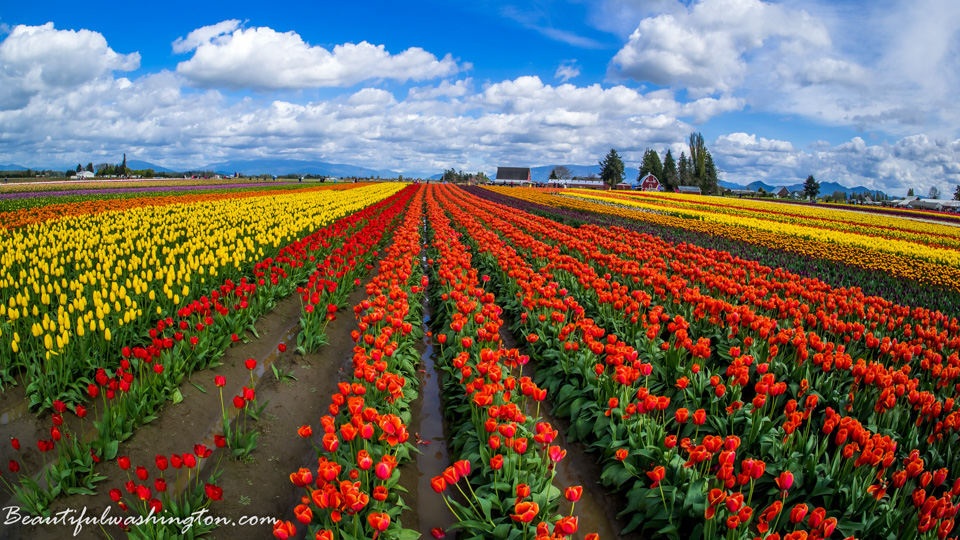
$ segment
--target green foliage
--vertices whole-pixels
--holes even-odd
[[[673,191],[679,184],[679,174],[676,162],[672,155],[671,150],[668,149],[663,162],[663,178],[661,178],[661,183],[667,191]]]
[[[654,150],[646,149],[643,158],[637,180],[640,180],[648,174],[653,174],[662,184],[664,179],[663,170],[664,168],[660,160],[658,153]]]
[[[819,182],[815,179],[813,175],[809,175],[806,180],[804,184],[804,196],[808,197],[811,199],[815,199],[820,191],[820,186]]]
[[[601,179],[607,184],[613,187],[623,182],[625,177],[624,170],[624,163],[616,150],[611,148],[606,156],[599,164],[601,168]]]

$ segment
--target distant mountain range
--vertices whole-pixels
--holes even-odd
[[[425,173],[403,173],[395,171],[367,168],[354,165],[312,161],[277,159],[260,159],[256,160],[242,160],[228,161],[210,164],[197,170],[210,170],[224,174],[231,174],[238,172],[248,175],[267,174],[307,174],[324,175],[340,177],[370,177],[395,178],[402,174],[409,177],[425,177]]]
[[[129,169],[140,170],[152,169],[156,172],[168,173],[177,172],[176,170],[170,169],[150,163],[146,161],[138,160],[127,160],[127,166]]]
[[[724,181],[720,181],[719,185],[727,189],[736,190],[742,189],[746,190],[757,191],[761,188],[766,192],[770,192],[786,187],[791,193],[795,191],[803,193],[804,187],[803,183],[783,186],[776,186],[757,181],[744,185]],[[833,182],[820,182],[820,195],[830,195],[837,191],[846,193],[848,196],[862,193],[865,194],[873,194],[877,191],[861,186],[857,186],[852,188]]]

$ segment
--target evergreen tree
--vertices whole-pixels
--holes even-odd
[[[638,176],[638,181],[640,180],[648,174],[653,174],[662,184],[663,180],[663,167],[658,154],[655,150],[647,149],[646,148]]]
[[[678,168],[678,185],[685,186],[693,185],[693,180],[691,174],[691,167],[689,157],[688,159],[683,151],[680,157]]]
[[[661,180],[661,184],[663,185],[665,190],[674,191],[679,184],[679,175],[676,163],[672,155],[671,150],[668,149],[663,162],[663,177]]]
[[[912,189],[911,187],[908,191],[907,195],[908,197],[915,196],[913,187]]]
[[[704,139],[701,133],[690,133],[688,144],[690,152],[690,160],[692,168],[691,175],[695,181],[693,185],[699,185],[703,186],[704,181],[706,178],[706,168],[707,152]]]
[[[712,156],[709,151],[705,151],[705,159],[704,174],[701,180],[701,185],[702,193],[711,195],[717,193],[719,178]]]
[[[551,170],[549,177],[550,180],[558,180],[558,177],[554,168],[553,170]]]
[[[820,189],[820,185],[813,175],[809,175],[804,184],[804,195],[811,199],[815,199],[819,193]]]
[[[611,187],[615,187],[624,181],[624,164],[621,158],[615,149],[611,149],[604,159],[599,164],[601,168],[601,179]]]
[[[956,188],[954,195],[954,200],[960,200],[960,186],[959,184]]]
[[[86,170],[90,172],[94,172],[95,171],[92,162],[91,162],[87,164],[86,169]]]
[[[82,165],[80,164],[78,164],[75,171],[78,172],[82,172],[80,171],[84,170]]]

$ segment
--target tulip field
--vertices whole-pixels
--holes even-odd
[[[305,538],[331,540],[443,538],[529,540],[621,538],[682,539],[951,539],[960,497],[960,380],[960,229],[948,223],[817,207],[672,194],[382,183],[321,185],[181,182],[23,190],[0,195],[0,425],[4,431],[0,497],[26,515],[49,516],[81,507],[141,521],[83,527],[83,538]],[[67,529],[28,522],[0,525],[0,538],[62,538]],[[217,519],[181,525],[199,512]],[[240,527],[244,515],[264,518]]]

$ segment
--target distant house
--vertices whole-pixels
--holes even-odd
[[[894,201],[897,206],[906,206],[910,205],[911,202],[918,201],[918,197],[916,196],[909,196],[898,201]]]
[[[789,190],[785,187],[780,187],[780,188],[774,191],[773,193],[776,197],[781,198],[786,198],[790,196],[790,194]]]
[[[95,174],[92,172],[84,170],[77,172],[72,178],[79,179],[90,179],[94,178]]]
[[[593,178],[575,178],[570,180],[569,187],[576,189],[606,189],[606,184],[602,180]]]
[[[750,190],[731,190],[731,194],[737,196],[741,198],[745,196],[750,197],[755,197],[759,196],[759,192]]]
[[[648,174],[642,178],[639,183],[639,189],[642,191],[659,191],[661,186],[659,180],[652,174]]]
[[[676,193],[687,194],[691,194],[700,195],[701,191],[700,187],[696,186],[678,186],[676,189]]]
[[[531,181],[531,168],[509,167],[498,167],[495,179],[495,183],[500,184],[523,185],[529,185]]]

